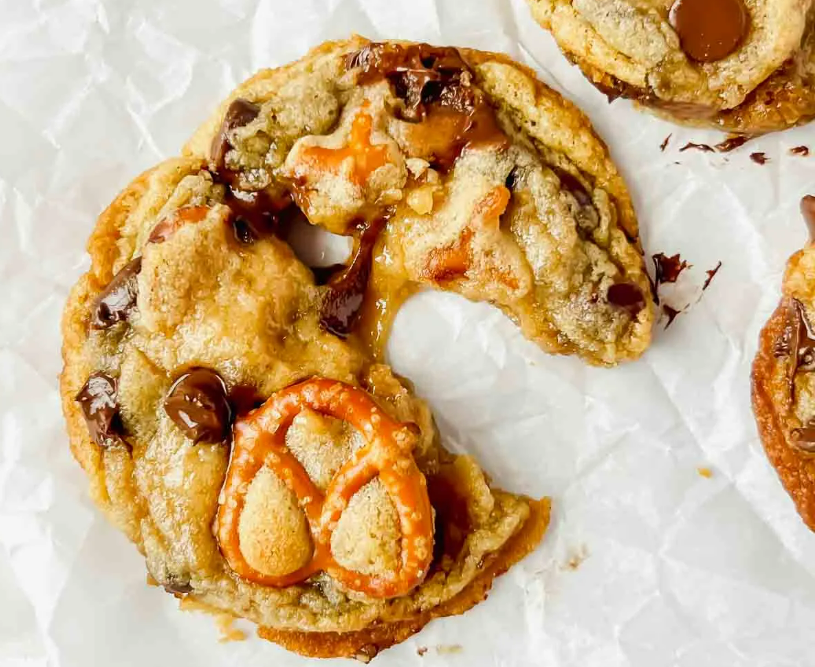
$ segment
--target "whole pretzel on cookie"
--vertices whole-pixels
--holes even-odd
[[[397,422],[384,413],[363,390],[335,380],[314,378],[281,390],[269,398],[261,407],[235,423],[233,452],[223,489],[217,517],[217,537],[223,554],[232,570],[244,579],[267,586],[284,587],[301,582],[320,571],[326,572],[346,588],[377,598],[390,598],[406,594],[425,578],[432,557],[433,521],[426,480],[413,459],[412,450],[417,440],[412,425]],[[240,549],[239,523],[251,482],[264,466],[273,472],[297,498],[309,524],[314,546],[312,558],[306,565],[288,574],[272,575],[262,573],[249,564]],[[401,567],[394,573],[368,575],[339,566],[331,552],[331,536],[342,514],[355,493],[377,476],[389,495],[397,512],[401,529]],[[293,419],[305,408],[348,422],[363,435],[367,444],[355,452],[336,474],[323,495],[286,445],[285,438]]]

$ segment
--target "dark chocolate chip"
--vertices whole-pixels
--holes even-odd
[[[260,395],[255,387],[248,385],[237,385],[230,390],[229,395],[229,399],[234,415],[239,416],[246,414],[259,407],[265,402],[265,399]]]
[[[162,585],[165,591],[177,597],[183,597],[192,592],[193,588],[188,577],[170,576]]]
[[[636,285],[629,283],[618,283],[612,285],[608,288],[607,295],[608,302],[614,306],[624,310],[634,317],[645,307],[645,299],[640,288]]]
[[[260,106],[239,97],[231,103],[227,110],[219,131],[212,143],[210,151],[212,161],[219,169],[223,167],[226,154],[231,147],[228,135],[231,130],[247,125],[257,117],[260,111]]]
[[[761,165],[765,165],[769,160],[769,159],[764,152],[755,152],[750,154],[750,159],[755,163]]]
[[[90,326],[95,329],[103,329],[128,319],[129,315],[136,305],[138,290],[138,282],[137,278],[142,266],[142,257],[137,257],[126,265],[118,272],[96,300],[91,316]]]
[[[809,157],[810,151],[808,147],[804,145],[800,146],[794,147],[789,150],[789,152],[791,155],[803,157]]]
[[[672,256],[667,256],[663,253],[656,253],[652,258],[655,268],[655,282],[657,286],[668,283],[675,283],[678,278],[683,271],[691,266],[686,261],[682,260],[680,254],[676,254]]]
[[[723,153],[730,152],[742,146],[750,140],[750,137],[743,135],[737,135],[729,137],[715,146],[717,151]]]
[[[699,62],[715,62],[723,59],[735,51],[746,37],[749,27],[749,13],[743,0],[676,0],[671,7],[669,18],[671,24],[678,34],[683,51],[691,58]]]
[[[195,443],[219,443],[225,441],[228,435],[232,414],[225,383],[218,373],[208,368],[193,368],[179,377],[171,387],[164,402],[165,411],[175,424]]]
[[[680,148],[679,152],[684,152],[690,150],[697,150],[703,152],[714,152],[714,149],[710,145],[689,142]]]
[[[808,195],[803,197],[800,204],[800,210],[809,234],[810,241],[815,241],[815,196],[812,195]]]
[[[121,423],[119,415],[118,390],[118,380],[102,372],[93,372],[75,398],[80,404],[90,435],[99,446],[106,447],[121,443]]]

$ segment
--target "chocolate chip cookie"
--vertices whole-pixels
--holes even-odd
[[[768,456],[806,524],[815,531],[815,374],[815,333],[812,327],[815,305],[811,278],[815,264],[815,247],[811,242],[789,259],[783,281],[781,302],[761,332],[758,352],[753,365],[752,382],[753,406],[761,438]],[[815,197],[809,196],[802,199],[801,210],[810,232],[810,239],[815,237]]]
[[[166,591],[257,622],[262,636],[308,656],[369,656],[415,633],[435,617],[461,613],[484,598],[493,579],[538,545],[548,522],[549,504],[497,490],[474,460],[444,451],[428,408],[381,359],[389,324],[400,302],[419,289],[446,289],[500,306],[541,347],[607,365],[640,355],[650,340],[652,301],[628,194],[603,145],[580,112],[504,56],[405,43],[373,43],[359,39],[322,45],[294,65],[259,73],[239,88],[189,142],[183,157],[167,160],[133,181],[100,217],[89,242],[92,267],[72,290],[64,315],[62,395],[73,453],[88,475],[93,500],[144,554],[149,573]],[[286,241],[286,230],[296,218],[354,239],[347,265],[330,270],[305,265]]]
[[[811,0],[529,0],[534,18],[552,33],[563,51],[610,100],[621,96],[631,98],[657,113],[683,123],[713,127],[739,134],[758,134],[784,129],[815,118],[815,9]]]

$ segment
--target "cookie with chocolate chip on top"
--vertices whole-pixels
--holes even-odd
[[[815,331],[812,324],[815,320],[815,294],[811,278],[815,273],[815,247],[811,244],[815,236],[815,196],[806,196],[801,203],[801,211],[810,234],[810,242],[789,259],[783,281],[781,301],[761,332],[758,352],[753,364],[752,379],[753,407],[760,435],[766,452],[805,523],[815,531]]]
[[[713,127],[733,133],[751,135],[780,130],[815,119],[815,7],[810,0],[528,0],[534,18],[552,34],[563,52],[611,100],[624,96],[663,116],[685,124]]]
[[[88,244],[92,266],[72,290],[64,315],[62,397],[73,453],[89,477],[92,499],[139,548],[151,576],[167,590],[259,624],[262,636],[309,657],[369,657],[418,631],[432,619],[462,613],[485,598],[493,579],[538,546],[548,523],[549,503],[499,490],[473,458],[445,451],[427,405],[382,360],[392,318],[406,297],[424,288],[451,291],[501,308],[542,349],[606,366],[638,358],[650,344],[653,304],[629,194],[602,141],[577,109],[504,55],[426,45],[356,39],[321,45],[297,63],[259,73],[240,87],[194,135],[181,156],[158,165],[130,184],[100,217]],[[344,265],[331,271],[306,265],[288,243],[287,230],[294,219],[352,238],[353,249]]]

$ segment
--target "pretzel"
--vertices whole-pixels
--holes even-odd
[[[414,426],[397,422],[384,413],[364,391],[339,381],[322,378],[313,378],[277,392],[259,408],[235,423],[233,451],[218,509],[216,532],[221,551],[233,571],[243,578],[262,585],[284,587],[301,582],[320,571],[326,572],[346,588],[377,598],[390,598],[406,594],[425,579],[432,556],[433,522],[426,481],[411,453],[416,441]],[[238,528],[247,493],[253,479],[263,466],[268,467],[295,494],[309,524],[314,547],[311,561],[296,571],[280,576],[264,574],[251,566],[241,552]],[[331,535],[354,494],[377,475],[396,508],[402,532],[400,567],[395,573],[368,575],[346,569],[337,563],[331,553]],[[294,417],[306,408],[349,422],[363,435],[367,444],[355,452],[336,474],[323,494],[312,481],[303,467],[286,446],[285,437]]]

